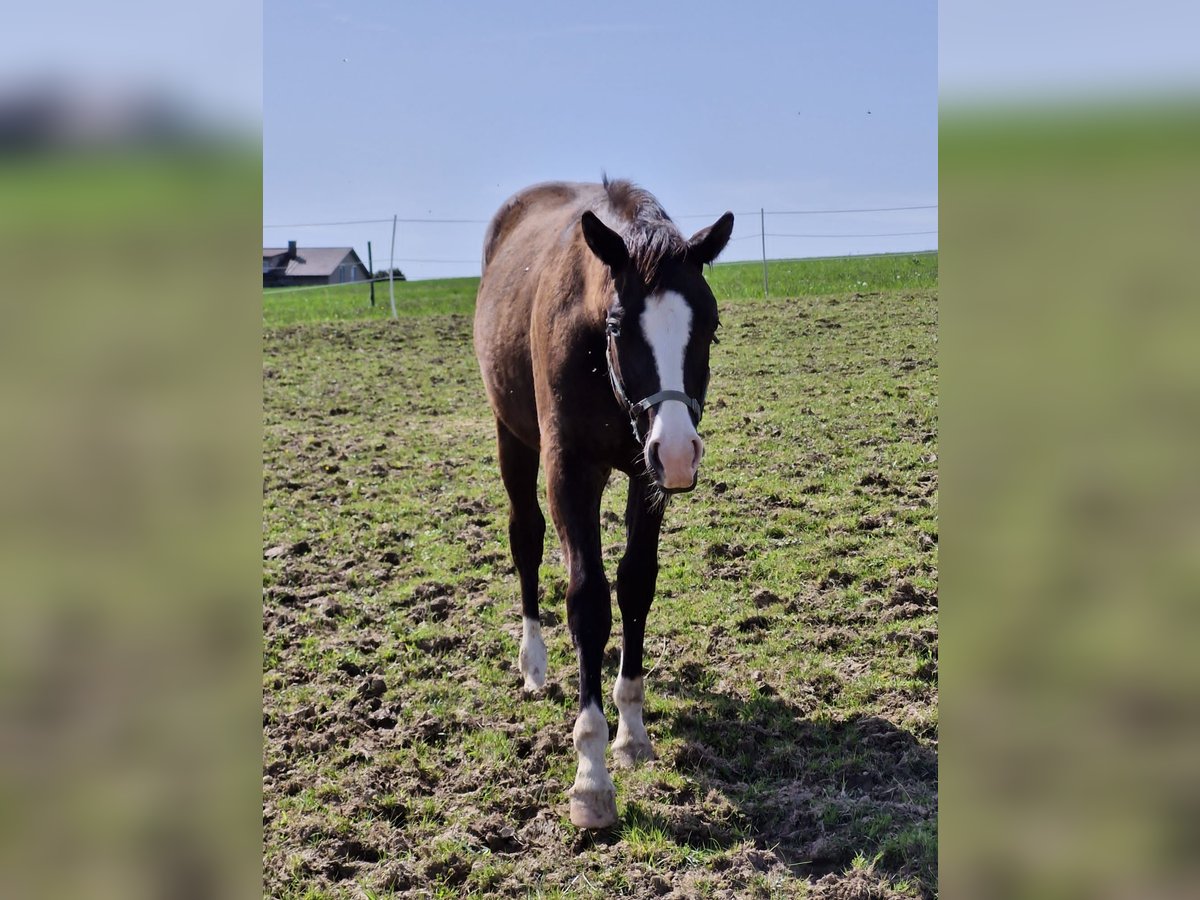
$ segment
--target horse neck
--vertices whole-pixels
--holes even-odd
[[[583,294],[586,316],[589,325],[602,330],[616,292],[615,286],[607,268],[588,252],[583,274],[584,287]]]

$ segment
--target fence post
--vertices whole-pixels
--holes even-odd
[[[764,299],[769,299],[768,271],[765,244],[765,212],[763,208],[760,208],[760,232],[762,247],[763,275],[764,287]]]
[[[375,291],[374,288],[375,279],[373,265],[371,241],[368,241],[368,264],[369,270],[370,298],[370,304],[372,308],[376,305]]]
[[[395,270],[394,263],[394,252],[396,229],[398,214],[394,214],[391,244],[391,258],[389,266],[389,288],[392,316],[393,320],[398,318],[395,301],[394,292],[394,274]]]

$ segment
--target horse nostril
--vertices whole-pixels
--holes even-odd
[[[698,437],[693,439],[692,443],[693,449],[693,457],[692,466],[693,470],[698,469],[703,457],[703,443]]]
[[[659,454],[659,449],[660,441],[654,440],[648,445],[648,455],[650,464],[654,474],[660,479],[663,477],[663,466]]]

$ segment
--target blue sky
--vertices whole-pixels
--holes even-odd
[[[35,3],[7,3],[4,8],[4,28],[0,29],[0,90],[49,78],[85,91],[150,89],[163,92],[209,119],[216,119],[244,130],[257,130],[261,108],[262,22],[256,7],[243,0],[206,0],[202,3],[181,3],[158,0],[41,0]]]
[[[597,181],[601,173],[634,179],[656,194],[685,232],[697,231],[724,211],[857,209],[937,204],[937,5],[932,2],[727,3],[413,3],[268,0],[264,7],[264,225],[288,225],[399,217],[486,220],[506,197],[527,184],[550,179]],[[937,209],[767,217],[768,235],[840,235],[836,237],[767,237],[768,256],[777,257],[924,249],[938,246],[935,233]],[[483,221],[454,224],[401,223],[397,239],[397,263],[411,278],[477,274]],[[370,238],[378,269],[386,263],[391,222],[311,228],[264,228],[264,244],[280,245],[290,238],[311,246],[353,244],[363,255]],[[741,215],[724,259],[754,258],[760,255],[758,214]]]
[[[943,100],[979,105],[983,102],[1024,103],[1058,99],[1104,99],[1141,93],[1196,92],[1200,85],[1200,6],[1193,0],[1145,0],[1139,4],[1121,0],[947,0],[940,7],[940,74]]]

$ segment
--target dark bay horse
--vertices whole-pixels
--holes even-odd
[[[570,820],[581,828],[604,828],[616,822],[615,790],[604,760],[609,731],[603,712],[602,661],[611,628],[610,590],[601,558],[600,498],[613,468],[630,477],[626,514],[627,545],[617,570],[617,597],[623,624],[622,656],[613,696],[619,716],[612,757],[619,766],[655,757],[642,720],[644,628],[655,590],[659,536],[667,495],[694,488],[704,448],[697,431],[709,381],[709,354],[718,326],[718,308],[701,270],[724,249],[733,228],[732,212],[687,240],[652,195],[628,182],[605,180],[604,184],[544,183],[518,192],[501,207],[487,228],[474,325],[475,349],[497,426],[499,467],[510,501],[509,538],[521,589],[523,633],[518,662],[528,691],[540,690],[546,677],[546,652],[540,629],[537,581],[546,525],[536,496],[539,462],[545,466],[549,506],[568,570],[567,619],[578,657],[580,710],[572,733],[579,763],[570,801]]]

